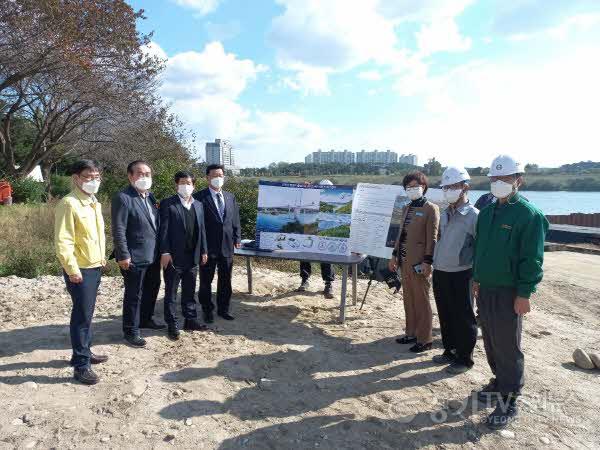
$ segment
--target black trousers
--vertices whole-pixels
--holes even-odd
[[[449,272],[434,270],[433,275],[433,290],[439,318],[443,344],[445,351],[454,351],[458,362],[469,367],[473,365],[473,351],[475,347],[477,338],[477,328],[471,293],[471,286],[472,270],[456,272]]]
[[[123,305],[123,329],[124,333],[130,335],[139,333],[139,325],[152,319],[161,282],[160,277],[160,262],[158,261],[150,265],[132,266],[127,270],[121,270],[124,280],[125,289]]]
[[[70,281],[68,275],[64,272],[64,277],[67,290],[71,297],[73,304],[70,321],[70,334],[72,349],[72,362],[75,369],[82,369],[89,368],[90,364],[92,333],[92,322],[96,301],[98,289],[101,279],[101,268],[95,268],[91,269],[80,269],[83,280],[81,283],[75,284]]]
[[[481,286],[477,300],[478,309],[480,316],[484,345],[488,362],[492,372],[495,376],[497,388],[502,395],[514,394],[519,396],[524,383],[524,355],[521,348],[522,317],[514,312],[514,302],[517,296],[515,288],[488,288]]]
[[[177,293],[180,283],[182,288],[181,297],[181,306],[182,314],[185,320],[196,319],[197,315],[195,294],[196,290],[196,282],[198,275],[198,266],[190,266],[183,268],[173,266],[171,263],[164,271],[165,292],[164,303],[164,317],[167,324],[173,325],[177,326],[178,322],[176,309],[177,297]]]
[[[199,269],[200,276],[199,301],[204,312],[209,312],[214,309],[214,305],[212,301],[212,283],[215,274],[215,270],[218,270],[218,278],[216,298],[217,302],[217,310],[218,314],[228,313],[229,311],[232,292],[231,279],[233,264],[233,257],[215,256],[209,256],[206,264]]]
[[[322,278],[326,283],[330,283],[334,281],[335,275],[331,264],[323,263],[320,265]],[[304,261],[300,263],[300,275],[303,280],[307,280],[311,275],[312,270],[310,261],[309,263]]]

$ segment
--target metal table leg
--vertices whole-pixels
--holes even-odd
[[[357,277],[358,265],[353,263],[352,268],[352,305],[356,307],[357,301]]]
[[[343,323],[345,322],[346,302],[347,287],[348,269],[348,265],[342,265],[342,281],[341,292],[340,315],[340,322]]]
[[[247,282],[248,280],[248,293],[251,294],[253,293],[252,276],[252,269],[251,258],[246,256]]]

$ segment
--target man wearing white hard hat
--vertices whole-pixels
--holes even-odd
[[[324,297],[328,299],[334,298],[332,284],[335,278],[334,272],[331,264],[325,263],[320,264],[322,278],[325,284],[323,292]],[[311,263],[303,261],[300,264],[301,285],[297,289],[298,292],[304,292],[308,290],[310,284],[309,279],[311,275]],[[325,179],[319,182],[319,185],[324,186],[333,186],[333,183],[329,179]]]
[[[497,201],[481,210],[477,222],[473,274],[473,291],[481,318],[482,332],[487,359],[494,377],[478,394],[479,400],[486,403],[497,401],[496,409],[487,417],[487,425],[494,429],[503,428],[518,415],[517,399],[524,385],[524,355],[521,348],[522,320],[524,315],[530,311],[530,299],[543,276],[544,241],[549,224],[542,212],[518,193],[524,179],[522,165],[509,155],[499,155],[492,163],[489,174],[491,190]]]
[[[470,176],[464,168],[450,166],[443,172],[441,185],[448,207],[440,213],[439,238],[434,250],[433,265],[433,290],[439,318],[444,352],[434,357],[434,363],[449,364],[445,371],[454,374],[464,373],[473,366],[473,352],[477,337],[477,329],[471,293],[471,285],[475,230],[479,211],[469,202],[468,195]]]

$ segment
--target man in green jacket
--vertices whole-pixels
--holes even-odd
[[[478,394],[479,400],[486,403],[497,400],[496,408],[487,419],[487,425],[494,429],[504,428],[519,414],[516,401],[524,384],[524,357],[521,347],[522,316],[530,311],[530,298],[543,276],[544,241],[549,224],[542,212],[518,193],[523,181],[523,171],[520,164],[511,156],[499,155],[493,162],[490,169],[491,192],[498,200],[481,210],[477,221],[473,273],[473,292],[481,316],[482,332],[487,359],[494,377]]]

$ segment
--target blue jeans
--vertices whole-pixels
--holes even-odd
[[[75,369],[84,369],[90,367],[92,332],[91,328],[93,315],[95,307],[98,289],[101,279],[101,268],[94,268],[90,269],[80,269],[81,274],[83,279],[81,283],[75,284],[70,281],[68,275],[64,272],[64,277],[67,289],[72,299],[73,305],[70,322],[70,336],[73,353],[72,358],[72,362]]]

